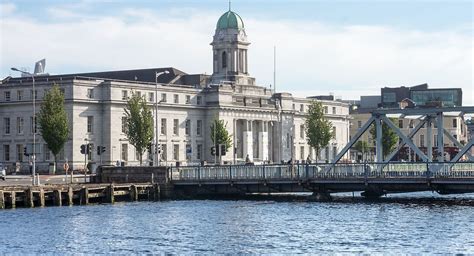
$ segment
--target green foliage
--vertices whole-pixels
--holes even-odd
[[[145,98],[137,95],[139,94],[132,93],[132,95],[128,101],[126,106],[124,110],[125,112],[125,118],[126,126],[125,133],[129,141],[135,148],[139,156],[140,165],[142,164],[142,160],[143,154],[146,151],[152,140],[154,135],[153,132],[153,117],[151,109],[147,104]]]
[[[320,150],[328,145],[330,141],[333,137],[332,128],[332,123],[325,118],[324,114],[324,110],[321,102],[313,101],[309,107],[308,114],[305,121],[305,128],[307,140],[308,144],[316,150],[316,162],[318,159]]]
[[[365,141],[359,141],[354,145],[354,149],[355,149],[360,152],[367,152],[371,149],[370,148],[367,142]]]
[[[64,95],[60,90],[58,85],[54,84],[52,88],[45,94],[38,116],[38,122],[40,126],[40,132],[49,149],[53,153],[55,164],[57,154],[61,151],[68,138],[69,131],[67,115],[65,109]]]
[[[224,144],[226,148],[226,152],[232,145],[232,141],[231,136],[227,130],[226,128],[227,124],[228,123],[224,123],[224,120],[221,120],[215,119],[213,123],[212,123],[210,127],[211,131],[210,135],[212,143],[215,144]],[[214,130],[216,126],[216,131],[214,134]]]
[[[382,138],[383,152],[384,158],[390,154],[395,148],[397,144],[398,140],[398,136],[386,123],[382,122]],[[369,131],[373,139],[374,143],[376,143],[376,131],[375,124],[372,124],[370,129]],[[396,123],[398,119],[393,118],[389,118],[392,123]]]

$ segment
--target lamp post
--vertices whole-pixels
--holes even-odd
[[[158,135],[159,137],[158,130],[158,104],[162,101],[158,102],[158,77],[164,74],[169,74],[169,71],[167,70],[164,71],[160,72],[155,72],[155,109],[154,107],[155,113],[155,148],[154,146],[155,153],[155,158],[154,163],[155,161],[155,166],[159,166],[159,161],[158,142]]]
[[[31,77],[32,79],[32,87],[33,93],[32,98],[33,112],[33,116],[32,120],[33,124],[32,123],[33,131],[33,139],[32,160],[32,173],[33,179],[32,184],[34,185],[38,184],[39,186],[39,176],[38,178],[38,182],[36,182],[36,108],[35,104],[36,104],[35,100],[36,96],[35,87],[35,83],[34,74],[32,74],[28,72],[20,70],[12,66],[11,70],[16,71]]]

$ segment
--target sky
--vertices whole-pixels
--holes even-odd
[[[250,74],[257,79],[257,84],[266,87],[274,86],[273,75],[273,50],[276,46],[276,90],[290,92],[296,96],[327,95],[331,93],[344,99],[359,99],[359,95],[380,95],[380,87],[409,86],[426,83],[432,88],[454,87],[463,89],[463,104],[474,106],[473,74],[474,46],[473,20],[474,6],[472,1],[381,0],[377,1],[243,0],[233,0],[230,7],[243,18],[250,45],[248,56]],[[186,0],[77,0],[73,1],[45,0],[0,0],[0,78],[19,75],[11,71],[11,67],[25,68],[32,72],[35,61],[46,58],[46,73],[55,74],[162,67],[173,67],[188,73],[212,73],[212,53],[210,44],[218,18],[229,9],[228,0]]]

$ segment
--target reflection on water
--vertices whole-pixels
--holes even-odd
[[[474,196],[461,196],[462,200],[450,199],[448,204],[444,199],[427,200],[433,195],[425,193],[422,200],[405,200],[403,195],[392,196],[379,202],[369,202],[358,199],[337,198],[332,202],[306,202],[297,200],[277,201],[262,200],[250,201],[175,201],[124,203],[104,205],[4,210],[0,212],[2,241],[0,251],[4,253],[86,253],[151,253],[155,252],[174,253],[324,253],[339,252],[362,253],[474,253],[474,213],[473,209]]]

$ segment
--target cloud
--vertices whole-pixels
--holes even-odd
[[[10,3],[0,3],[0,17],[5,17],[11,14],[16,10],[16,6],[14,4]]]
[[[292,92],[296,95],[305,96],[316,93],[325,94],[331,92],[349,99],[357,99],[359,95],[377,95],[383,86],[408,86],[427,82],[432,87],[463,87],[465,105],[474,105],[472,69],[474,55],[473,51],[472,34],[466,33],[465,27],[433,32],[406,30],[384,26],[334,25],[317,22],[286,20],[269,20],[246,17],[242,14],[251,45],[249,52],[249,70],[259,84],[267,86],[273,83],[273,46],[277,45],[277,90]],[[1,19],[2,36],[0,70],[2,75],[8,75],[8,67],[31,65],[38,59],[47,58],[47,71],[51,73],[63,73],[172,66],[189,73],[212,73],[212,58],[210,42],[220,13],[193,9],[162,10],[158,13],[145,9],[125,8],[108,15],[76,12],[63,6],[50,8],[48,14],[55,18],[45,23],[15,15],[15,5],[3,4],[1,8],[10,14]]]

